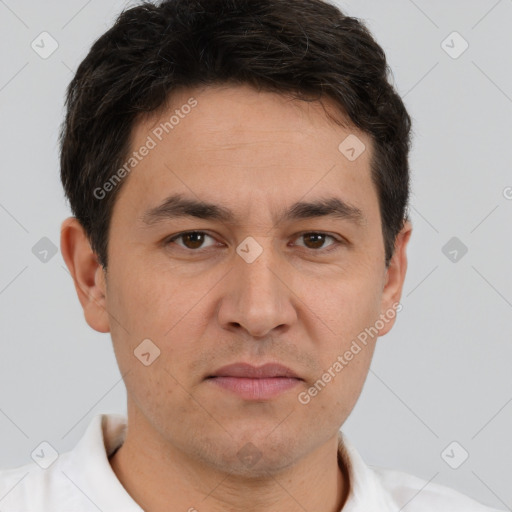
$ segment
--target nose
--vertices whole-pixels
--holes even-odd
[[[267,336],[277,329],[286,330],[297,318],[296,309],[294,305],[297,299],[290,284],[290,266],[272,250],[271,243],[271,236],[265,244],[259,238],[258,243],[263,249],[261,253],[254,261],[250,262],[237,254],[233,263],[234,267],[227,275],[225,281],[225,289],[218,312],[218,320],[223,328],[233,331],[243,329],[250,337],[259,338]]]

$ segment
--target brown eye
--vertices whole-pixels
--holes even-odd
[[[183,248],[193,250],[201,249],[206,237],[214,239],[209,235],[200,231],[193,231],[189,232],[185,232],[177,235],[169,239],[166,243],[166,245],[174,242],[180,239],[182,240],[183,244],[177,244],[181,247],[185,247]]]
[[[331,245],[335,245],[339,243],[333,236],[323,233],[311,232],[309,233],[304,233],[298,238],[304,240],[304,246],[309,249],[316,250],[325,248],[324,244],[327,238],[334,240],[335,244],[329,244],[327,247]]]

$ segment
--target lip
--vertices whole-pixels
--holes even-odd
[[[256,367],[246,363],[237,363],[220,368],[212,375],[208,376],[206,380],[216,386],[237,395],[244,400],[267,400],[273,398],[298,385],[303,379],[297,376],[295,372],[288,368],[282,365],[274,363],[269,363],[259,367]]]
[[[247,363],[235,363],[223,367],[217,370],[211,375],[208,377],[233,377],[257,379],[263,379],[281,377],[293,378],[302,380],[294,371],[287,367],[277,363],[268,363],[258,367],[256,367]]]

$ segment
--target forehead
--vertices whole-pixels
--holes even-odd
[[[293,203],[307,195],[332,195],[333,189],[340,190],[349,204],[361,204],[360,209],[369,209],[371,205],[363,206],[369,198],[377,201],[370,175],[370,162],[372,147],[370,138],[347,123],[347,127],[339,126],[326,116],[326,109],[339,116],[333,103],[328,100],[311,102],[300,101],[280,94],[258,91],[248,86],[223,86],[177,90],[164,107],[135,123],[131,139],[131,151],[137,151],[145,146],[153,146],[130,173],[120,196],[128,196],[131,203],[146,207],[155,206],[172,193],[181,193],[218,203],[223,197],[226,203],[265,201],[276,204],[283,202]],[[356,140],[360,145],[355,148],[359,153],[364,148],[357,159],[349,159],[342,151],[346,140]]]
[[[140,141],[150,132],[163,142],[172,138],[177,142],[186,139],[194,142],[193,150],[217,150],[238,148],[243,144],[248,145],[265,142],[283,144],[288,138],[290,145],[310,138],[312,144],[318,145],[328,131],[334,138],[355,133],[362,141],[369,142],[369,137],[360,131],[341,113],[332,99],[326,97],[319,101],[308,101],[300,100],[286,93],[259,91],[248,85],[234,85],[220,84],[192,89],[179,88],[158,111],[152,113],[136,124],[133,131],[134,139]],[[346,126],[337,125],[327,117],[326,110]]]

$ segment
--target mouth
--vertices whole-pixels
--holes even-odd
[[[223,390],[233,393],[246,400],[267,400],[275,397],[297,386],[303,380],[291,369],[279,364],[269,363],[259,367],[256,367],[246,363],[237,363],[220,368],[205,379]]]

